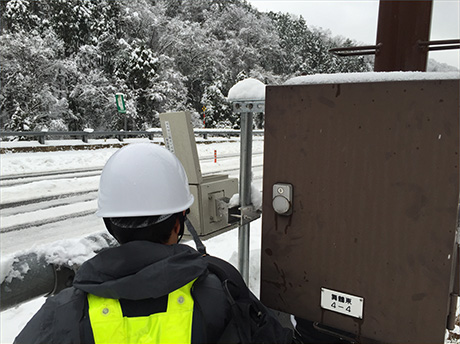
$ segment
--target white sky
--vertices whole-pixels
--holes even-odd
[[[308,25],[329,29],[334,36],[338,35],[353,39],[365,45],[374,45],[376,40],[378,14],[379,0],[299,0],[295,1],[287,0],[247,0],[257,9],[264,12],[272,11],[302,15]],[[434,0],[431,31],[431,40],[450,39],[460,39],[460,0]],[[429,57],[441,62],[460,68],[460,55],[458,50],[436,51],[430,52]]]

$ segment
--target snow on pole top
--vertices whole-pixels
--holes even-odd
[[[323,84],[332,84],[355,83],[380,82],[393,81],[438,80],[456,80],[460,79],[460,72],[367,72],[363,73],[348,73],[326,74],[321,74],[295,77],[286,81],[283,85]]]
[[[260,81],[256,79],[252,78],[248,78],[238,82],[229,90],[228,97],[228,101],[246,101],[265,100],[265,85]]]

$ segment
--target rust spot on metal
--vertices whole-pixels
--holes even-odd
[[[412,295],[412,300],[417,302],[420,301],[421,301],[427,296],[426,293],[420,293]]]
[[[285,235],[286,234],[288,233],[288,229],[290,228],[292,220],[292,213],[289,217],[288,223],[285,228],[284,231]]]
[[[318,97],[318,101],[322,104],[330,108],[335,108],[335,103],[329,99],[323,96],[319,96],[321,97]]]
[[[340,96],[341,90],[341,85],[339,84],[337,84],[337,89],[335,97],[336,97],[336,98]]]

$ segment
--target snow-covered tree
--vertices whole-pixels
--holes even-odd
[[[223,94],[221,90],[222,85],[219,83],[214,83],[206,87],[203,94],[201,102],[205,109],[205,127],[221,127],[228,126],[233,127],[236,121],[236,119],[232,117],[232,108],[231,104]]]
[[[1,3],[1,15],[2,27],[12,32],[20,32],[18,31],[30,32],[34,30],[39,31],[43,31],[48,28],[49,21],[47,20],[46,13],[48,13],[49,8],[47,3],[41,3],[37,1],[29,0],[11,0],[7,1],[3,0]]]
[[[63,47],[61,43],[53,32],[49,30],[43,38],[36,33],[28,34],[21,32],[10,34],[4,34],[0,36],[0,58],[2,62],[2,73],[0,73],[0,81],[2,85],[0,92],[0,116],[1,126],[13,130],[21,130],[25,128],[18,123],[17,119],[21,118],[30,130],[37,130],[43,128],[50,128],[53,120],[65,120],[70,114],[68,107],[67,93],[69,84],[75,77],[75,70],[71,61],[67,61],[60,58]]]
[[[358,72],[371,70],[369,60],[363,57],[339,58],[329,53],[329,49],[341,46],[346,46],[357,45],[357,43],[347,40],[332,38],[330,32],[315,28],[310,28],[302,17],[296,17],[290,14],[276,13],[270,12],[269,15],[272,19],[278,32],[283,53],[282,57],[274,70],[278,74],[306,75],[311,74],[349,72]]]
[[[112,128],[107,124],[112,122],[112,117],[116,115],[116,111],[114,95],[118,91],[103,74],[102,70],[93,69],[81,77],[75,85],[69,95],[69,101],[73,116],[69,121],[68,125],[70,130],[81,130],[87,127],[97,130],[118,129],[122,128]]]
[[[79,130],[88,127],[99,129],[120,129],[124,127],[124,119],[128,117],[128,129],[140,129],[159,125],[158,112],[188,110],[192,112],[197,123],[203,106],[207,108],[208,126],[238,126],[238,118],[234,118],[225,96],[237,81],[247,77],[255,77],[267,83],[279,83],[293,75],[370,70],[371,62],[368,58],[338,58],[327,52],[331,48],[355,43],[342,39],[334,38],[326,31],[309,27],[303,18],[281,13],[260,13],[244,0],[132,0],[123,2],[110,0],[0,0],[0,55],[2,65],[0,99],[0,127],[15,129],[65,128]],[[124,118],[116,113],[114,99],[115,92],[122,92],[126,95],[127,113]],[[263,126],[263,116],[258,115],[257,127]]]

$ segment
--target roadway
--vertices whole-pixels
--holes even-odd
[[[26,250],[36,245],[47,244],[59,240],[86,236],[106,230],[102,222],[95,214],[97,207],[97,190],[102,166],[88,166],[76,169],[64,169],[49,171],[2,175],[0,182],[2,196],[0,204],[1,213],[0,218],[1,222],[0,231],[2,256]],[[214,163],[214,156],[206,154],[205,150],[201,148],[200,163],[203,175],[218,174],[227,174],[231,177],[239,178],[239,142],[234,142],[234,148],[229,152],[218,156],[218,163]],[[253,182],[261,191],[262,187],[263,158],[262,144],[255,148],[253,155]],[[198,149],[200,153],[200,143]]]

